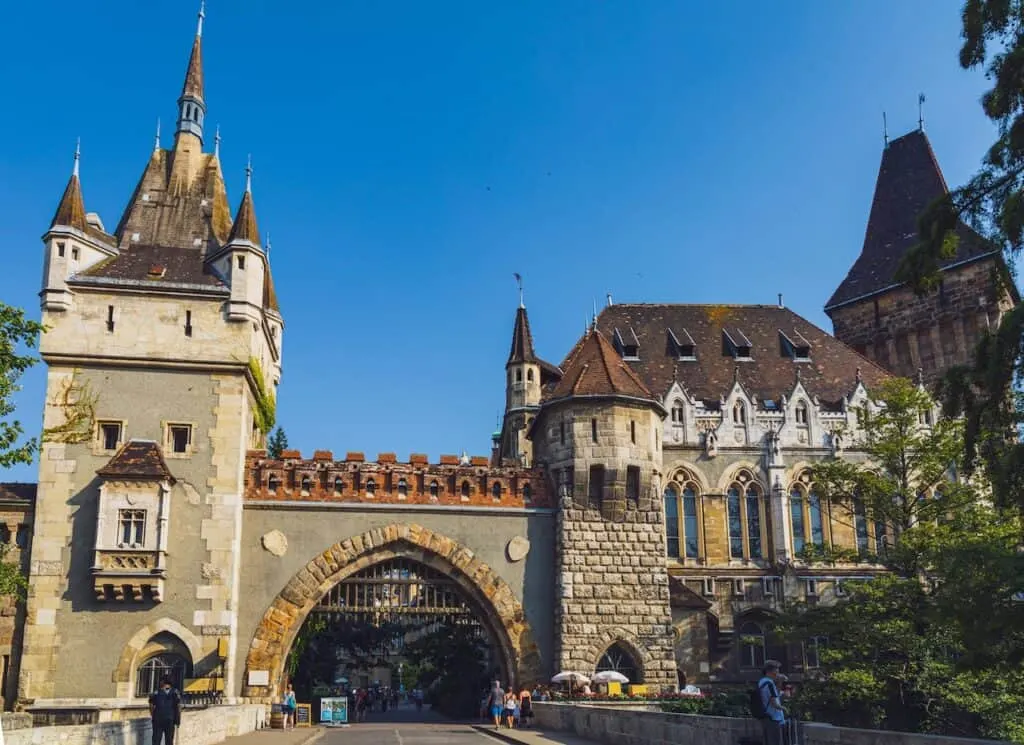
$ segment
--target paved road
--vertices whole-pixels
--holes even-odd
[[[329,730],[317,741],[317,745],[491,745],[500,741],[473,730],[470,726],[447,723],[395,724],[377,723],[364,723],[343,729]]]

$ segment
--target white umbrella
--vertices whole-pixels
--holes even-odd
[[[577,683],[589,683],[591,679],[587,676],[577,672],[560,672],[551,678],[551,682],[556,683],[572,682]]]
[[[599,683],[618,682],[616,683],[625,684],[630,682],[628,678],[620,672],[611,670],[597,672],[593,677],[593,681]]]

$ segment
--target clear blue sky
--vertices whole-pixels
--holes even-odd
[[[593,303],[611,290],[616,301],[773,303],[779,291],[793,309],[830,330],[822,306],[859,251],[882,146],[881,112],[886,109],[892,137],[916,127],[918,91],[926,92],[925,126],[951,185],[971,175],[994,133],[977,104],[985,79],[957,67],[960,0],[727,1],[308,2],[210,0],[204,35],[208,126],[222,124],[222,161],[233,207],[240,197],[246,153],[253,153],[255,198],[261,229],[273,235],[273,270],[287,327],[278,416],[295,448],[367,452],[485,453],[503,401],[504,368],[517,298],[512,272],[522,273],[538,353],[557,364],[582,330]],[[53,0],[5,7],[0,59],[4,96],[0,121],[0,240],[5,256],[1,298],[37,314],[43,234],[69,174],[75,138],[82,137],[82,177],[87,208],[114,226],[148,158],[157,117],[171,130],[197,12],[188,0],[76,2]],[[43,370],[28,374],[18,413],[33,434],[40,428]],[[35,467],[14,469],[0,479],[35,479]]]

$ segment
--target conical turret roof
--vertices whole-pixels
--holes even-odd
[[[508,364],[539,361],[535,353],[527,313],[524,306],[520,306],[517,310],[510,353]]]

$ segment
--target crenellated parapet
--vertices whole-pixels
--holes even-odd
[[[315,451],[313,458],[303,458],[299,451],[286,450],[278,461],[267,458],[265,451],[255,450],[247,452],[245,476],[245,500],[253,501],[359,503],[366,504],[403,504],[517,508],[554,508],[544,468],[493,467],[486,456],[468,456],[442,455],[437,463],[430,463],[426,455],[412,454],[407,462],[399,462],[395,453],[380,453],[375,461],[369,461],[362,452],[348,452],[344,459],[336,460],[331,451]]]

